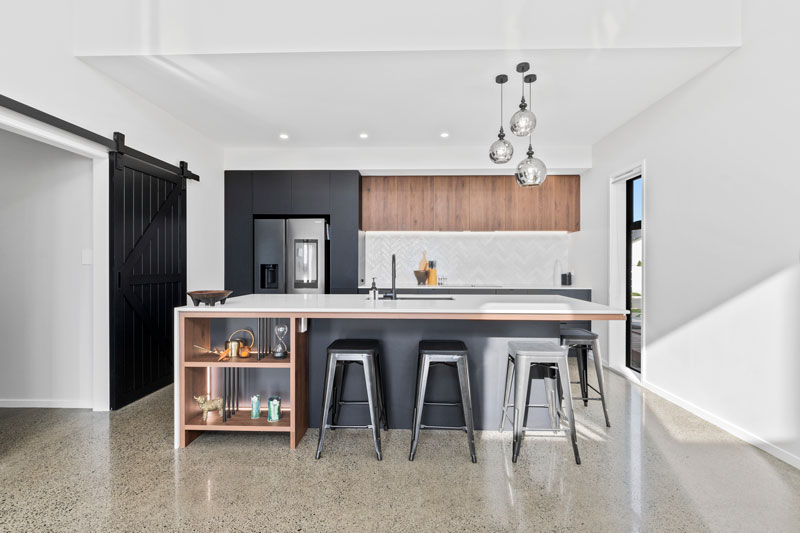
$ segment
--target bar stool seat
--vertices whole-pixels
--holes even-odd
[[[570,437],[575,457],[576,463],[581,464],[577,443],[577,436],[571,394],[564,394],[564,406],[562,410],[561,397],[555,385],[548,385],[552,378],[545,378],[547,405],[527,404],[530,382],[530,366],[535,365],[544,365],[560,382],[562,389],[568,391],[570,386],[568,362],[568,346],[560,346],[550,341],[536,341],[513,341],[508,343],[508,360],[504,403],[501,421],[501,432],[506,417],[511,389],[512,378],[516,378],[514,396],[513,441],[512,462],[516,463],[520,451],[522,438],[525,432],[542,432],[542,428],[532,428],[524,427],[524,423],[527,407],[548,407],[551,412],[551,428],[543,431],[550,436],[554,432],[566,432]],[[561,419],[567,419],[568,429],[561,429]]]
[[[603,367],[599,344],[599,335],[589,330],[562,325],[560,331],[560,339],[562,345],[577,349],[577,360],[581,395],[573,399],[584,401],[584,406],[588,405],[588,400],[601,401],[607,427],[611,427],[606,404]],[[598,388],[594,387],[588,383],[588,349],[592,350]],[[593,390],[600,397],[589,397],[589,389]]]
[[[326,429],[345,428],[368,429],[372,430],[375,449],[378,461],[382,459],[379,423],[383,422],[384,429],[388,429],[388,425],[380,366],[380,344],[377,340],[365,339],[337,339],[328,346],[322,405],[322,410],[316,459],[320,458],[323,446]],[[349,364],[356,364],[363,367],[364,377],[366,383],[367,401],[341,401],[341,394],[345,376],[344,371]],[[347,426],[337,425],[341,405],[365,405],[369,406],[370,424],[359,426]],[[332,413],[332,423],[328,424],[328,416]]]
[[[477,463],[474,441],[474,429],[468,363],[468,349],[463,341],[453,340],[423,340],[419,342],[418,359],[418,368],[414,412],[412,422],[412,439],[409,460],[413,461],[415,456],[421,429],[456,430],[462,430],[466,432],[468,437],[468,444],[472,462]],[[457,368],[461,400],[456,402],[425,402],[425,396],[427,388],[428,375],[430,367],[437,365],[444,365]],[[423,409],[425,405],[452,406],[461,406],[464,419],[464,426],[433,426],[422,424]]]

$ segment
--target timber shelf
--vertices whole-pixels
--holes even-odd
[[[290,424],[291,412],[291,408],[281,408],[281,420],[273,422],[267,420],[265,411],[262,411],[262,417],[255,419],[251,419],[249,410],[245,411],[241,410],[227,418],[227,422],[223,422],[221,417],[217,411],[209,412],[207,420],[204,423],[201,412],[191,416],[184,426],[186,430],[219,431],[245,431],[274,432],[290,432],[291,428]]]
[[[308,340],[307,321],[293,316],[278,316],[268,313],[245,312],[239,313],[224,313],[222,317],[212,313],[195,315],[180,312],[177,319],[178,347],[178,381],[176,395],[177,415],[179,426],[178,445],[182,448],[187,446],[205,431],[232,431],[285,432],[290,434],[290,448],[294,450],[308,429]],[[279,371],[289,375],[289,395],[284,398],[281,406],[282,418],[276,422],[268,422],[266,418],[266,402],[269,391],[258,391],[262,397],[262,418],[251,419],[249,409],[242,409],[223,422],[217,411],[210,411],[206,421],[202,421],[202,413],[194,398],[215,392],[213,388],[223,371],[231,368],[242,369],[255,369],[259,372]],[[214,319],[255,319],[275,318],[288,319],[289,331],[288,345],[290,352],[285,359],[276,359],[269,355],[259,361],[254,356],[219,362],[216,354],[204,352],[212,346],[211,324]]]
[[[291,368],[291,353],[281,359],[276,359],[270,355],[258,360],[254,354],[247,358],[235,358],[222,361],[218,361],[219,356],[211,353],[196,353],[188,356],[183,365],[187,367],[230,367],[253,368]]]

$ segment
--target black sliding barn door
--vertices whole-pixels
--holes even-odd
[[[110,237],[111,241],[111,316],[110,404],[112,409],[117,409],[173,382],[173,308],[185,303],[186,277],[186,201],[185,178],[170,172],[118,153],[111,153]]]

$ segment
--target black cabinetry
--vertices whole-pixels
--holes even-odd
[[[263,214],[288,215],[292,214],[292,173],[288,171],[253,171],[252,176],[252,214]]]
[[[356,293],[360,281],[358,277],[358,235],[360,211],[359,199],[360,195],[360,174],[356,171],[331,171],[330,176],[330,275],[330,287],[332,293]]]
[[[291,215],[311,215],[330,214],[331,204],[331,171],[292,171],[291,176]]]
[[[253,192],[251,171],[230,171],[225,173],[225,193],[224,206],[225,212],[224,245],[225,289],[234,290],[234,296],[253,293]]]
[[[225,285],[237,295],[253,293],[253,217],[288,218],[298,216],[316,216],[329,218],[330,226],[329,256],[330,260],[329,284],[331,293],[356,293],[358,285],[358,234],[360,210],[360,175],[358,171],[225,171]]]

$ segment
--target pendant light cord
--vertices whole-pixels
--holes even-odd
[[[532,128],[529,134],[529,147],[528,154],[530,158],[533,155],[532,146],[532,133],[533,129]],[[529,104],[532,109],[532,83],[529,83]],[[523,100],[524,98],[524,86],[523,88]]]
[[[500,118],[501,130],[502,132],[503,118],[503,85],[501,82],[500,87],[501,97]]]

